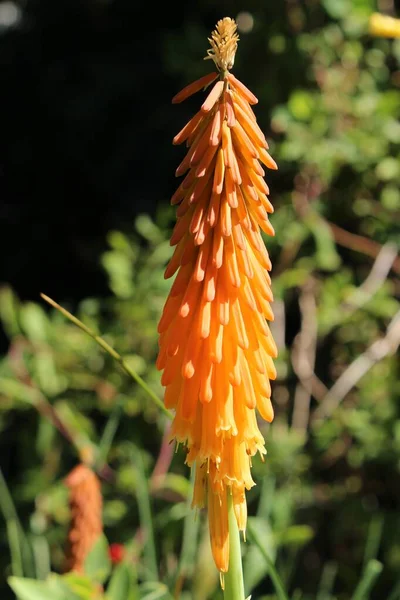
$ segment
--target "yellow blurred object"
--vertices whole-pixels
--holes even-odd
[[[378,13],[373,13],[369,20],[369,33],[377,37],[381,37],[400,38],[400,19]]]

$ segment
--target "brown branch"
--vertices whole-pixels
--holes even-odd
[[[367,255],[373,258],[377,258],[382,249],[382,245],[365,237],[349,232],[335,224],[328,221],[326,221],[331,229],[334,238],[337,244],[347,248]],[[391,268],[393,271],[400,275],[400,256],[397,256],[393,261]]]
[[[37,399],[34,403],[36,410],[52,424],[67,441],[80,451],[80,449],[73,431],[62,421],[54,407],[47,399],[38,387],[34,383],[23,361],[23,348],[29,344],[23,339],[18,339],[11,344],[8,354],[9,362],[11,368],[17,380],[33,390]]]
[[[336,224],[326,220],[314,210],[310,201],[322,192],[321,182],[306,173],[298,175],[295,181],[295,189],[292,194],[292,202],[295,210],[301,219],[304,219],[312,212],[325,222],[331,229],[335,242],[341,246],[361,253],[376,259],[382,250],[383,246],[377,242],[360,235],[349,232]],[[392,271],[400,276],[400,256],[396,256],[391,266]]]
[[[285,306],[283,301],[279,299],[275,299],[273,304],[274,310],[274,321],[271,322],[271,330],[273,337],[276,342],[278,349],[285,349],[285,334],[286,327]]]
[[[299,383],[296,387],[294,399],[294,405],[292,419],[292,428],[305,432],[308,426],[312,388],[311,380],[314,375],[317,339],[317,311],[315,295],[315,282],[311,276],[302,288],[300,295],[299,302],[301,317],[301,329],[294,341],[291,356],[293,368],[299,379]]]
[[[163,488],[163,483],[171,465],[175,451],[175,444],[171,443],[170,434],[171,427],[169,422],[167,423],[164,431],[161,445],[157,460],[149,481],[150,485],[150,492],[153,494],[157,493]]]
[[[366,351],[355,359],[338,379],[329,391],[322,402],[314,413],[313,420],[323,419],[329,416],[338,407],[340,403],[365,374],[377,363],[384,358],[395,354],[400,344],[400,309],[390,322],[384,337],[373,342]]]

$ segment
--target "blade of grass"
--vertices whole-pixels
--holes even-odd
[[[6,527],[8,544],[10,549],[12,575],[19,577],[23,577],[24,573],[22,555],[19,536],[19,532],[17,522],[13,519],[7,519],[6,523]]]
[[[259,501],[257,511],[257,516],[261,517],[268,520],[273,504],[273,499],[275,491],[276,483],[275,477],[272,475],[263,478],[261,484],[261,489]]]
[[[36,578],[40,580],[45,580],[50,573],[51,569],[51,564],[49,544],[48,543],[44,536],[34,536],[32,542],[33,554],[35,559],[36,573]]]
[[[0,468],[0,510],[2,511],[6,525],[8,542],[10,550],[13,576],[33,576],[34,567],[33,566],[33,559],[30,547],[21,524],[18,517],[17,512],[5,479]]]
[[[109,354],[112,358],[118,362],[123,370],[146,392],[153,402],[169,419],[174,418],[172,414],[164,405],[161,399],[151,389],[146,383],[127,363],[120,354],[113,349],[107,342],[68,311],[49,297],[42,293],[41,296],[46,302],[56,309],[83,331],[95,340],[98,345]]]
[[[368,600],[370,591],[375,583],[383,568],[383,564],[374,559],[370,560],[365,569],[361,579],[351,599],[352,600]]]
[[[277,596],[278,600],[289,600],[289,599],[284,589],[282,581],[277,571],[273,562],[267,553],[257,533],[250,523],[249,524],[247,530],[249,539],[253,541],[260,551],[263,557],[267,564],[270,577],[275,589]]]
[[[338,568],[337,563],[333,562],[329,562],[324,565],[323,570],[316,600],[330,600]]]
[[[162,583],[156,583],[146,583],[141,586],[141,599],[144,600],[173,600],[173,599],[166,585]]]
[[[261,524],[262,530],[260,534],[264,540],[264,544],[271,559],[274,560],[276,552],[276,541],[273,536],[270,525],[270,513],[274,502],[275,488],[275,478],[272,474],[262,478],[260,485],[260,492],[256,514],[257,522],[255,526],[257,529]],[[253,545],[246,553],[244,560],[244,576],[245,586],[249,591],[255,588],[265,576],[268,571],[268,567],[263,560],[257,547]]]
[[[98,452],[97,461],[99,466],[101,466],[107,462],[107,457],[113,442],[122,414],[122,407],[120,403],[116,403],[113,408],[111,413],[104,428],[103,434],[98,445]]]
[[[387,600],[399,600],[400,598],[400,579],[395,585],[390,594]]]
[[[136,471],[137,481],[136,491],[138,506],[140,522],[144,532],[145,537],[144,550],[144,563],[146,568],[145,577],[146,581],[158,581],[159,577],[158,574],[155,542],[153,522],[148,483],[146,475],[141,451],[137,448],[133,446],[131,456],[133,465]]]
[[[379,514],[372,519],[369,525],[367,538],[364,555],[363,567],[365,571],[367,565],[371,560],[376,558],[378,553],[379,548],[382,536],[384,522],[384,518],[383,514]]]
[[[194,571],[199,527],[200,523],[200,518],[191,507],[192,499],[192,495],[195,477],[195,465],[192,469],[190,480],[191,486],[186,502],[186,515],[184,519],[182,544],[180,556],[177,581],[176,582],[174,595],[176,599],[180,598],[181,591],[186,578],[191,577]]]

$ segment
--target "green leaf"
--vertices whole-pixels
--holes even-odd
[[[84,571],[90,578],[98,583],[104,583],[111,571],[111,560],[110,560],[108,543],[106,538],[103,534],[94,545],[87,557],[84,564]]]
[[[135,228],[139,234],[143,236],[145,239],[151,243],[156,244],[161,242],[163,237],[160,230],[151,218],[146,214],[140,214],[136,219],[135,224]]]
[[[314,532],[310,526],[306,525],[293,525],[277,536],[280,545],[302,546],[310,541],[314,536]]]
[[[106,596],[107,600],[135,600],[138,598],[138,594],[135,583],[133,570],[127,563],[121,563],[114,571],[107,589],[107,593]]]
[[[70,589],[65,584],[60,576],[53,574],[45,581],[38,581],[33,579],[14,577],[10,577],[7,581],[19,600],[82,600],[82,598],[87,598],[76,594]]]
[[[191,507],[193,491],[195,479],[195,467],[193,467],[191,471],[190,482],[190,488],[187,495],[186,502],[186,513],[184,518],[183,531],[183,538],[179,564],[179,577],[192,577],[196,564],[196,556],[198,549],[198,543],[200,519],[196,517],[194,512]]]
[[[73,593],[77,595],[80,599],[85,600],[91,600],[96,592],[97,588],[96,584],[93,583],[87,575],[81,575],[77,573],[71,572],[61,576],[61,577],[67,588]]]
[[[255,523],[258,525],[261,520],[256,518],[248,520],[248,531],[250,540],[254,542],[261,555],[261,560],[265,561],[269,575],[273,584],[278,600],[288,600],[288,597],[286,593],[280,576],[275,566],[273,557],[269,553],[266,547],[266,541],[262,536],[260,530],[256,528]]]
[[[313,114],[315,110],[315,101],[313,97],[310,92],[303,90],[297,90],[292,93],[288,103],[288,107],[290,111],[295,118],[300,121],[309,121]]]
[[[22,305],[20,312],[20,319],[22,327],[28,339],[34,343],[38,343],[45,342],[47,337],[48,321],[45,311],[37,304],[30,302]]]
[[[133,276],[132,260],[130,256],[118,251],[107,251],[102,256],[102,262],[103,266],[107,272],[110,279],[110,287],[117,297],[124,298],[129,298],[134,293]]]
[[[328,14],[332,17],[338,19],[344,18],[352,8],[350,0],[323,0],[323,5]]]
[[[340,259],[336,249],[336,246],[331,229],[325,222],[314,213],[310,213],[310,215],[306,218],[306,222],[314,237],[316,246],[316,258],[318,267],[325,270],[332,271],[338,268],[340,264]]]
[[[6,525],[8,543],[10,548],[12,573],[19,576],[26,575],[31,577],[34,573],[34,566],[32,553],[32,549],[18,516],[14,501],[2,472],[0,468],[0,514],[3,514]]]
[[[263,556],[256,544],[249,544],[248,547],[244,562],[244,570],[245,586],[249,591],[253,590],[266,575],[268,572],[268,564],[265,563]],[[272,560],[275,560],[276,552],[274,537],[269,522],[265,519],[261,517],[250,517],[249,520],[250,526],[254,524],[254,529],[259,533],[268,554]]]
[[[400,167],[398,159],[390,156],[384,158],[376,167],[376,174],[378,178],[384,181],[389,181],[398,178],[400,174]]]
[[[173,597],[170,593],[166,585],[162,583],[156,582],[147,582],[141,586],[140,592],[141,592],[140,596],[141,600],[173,600]]]
[[[47,581],[37,581],[33,579],[27,579],[16,577],[10,577],[7,581],[19,600],[64,600],[65,597],[62,591],[58,594],[54,592],[54,591]]]
[[[2,287],[0,290],[0,317],[6,334],[11,338],[20,333],[20,326],[18,320],[18,315],[19,303],[17,298],[13,291],[8,287]]]
[[[185,499],[187,498],[190,492],[190,483],[187,478],[177,474],[171,473],[166,473],[168,474],[160,476],[159,483],[156,478],[155,483],[156,487],[163,490],[170,490]]]

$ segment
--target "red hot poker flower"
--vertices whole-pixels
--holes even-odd
[[[171,436],[188,448],[186,463],[197,468],[193,503],[195,507],[208,506],[211,545],[216,565],[221,572],[227,572],[229,564],[229,539],[227,505],[227,493],[231,494],[239,529],[245,530],[247,514],[245,491],[254,485],[251,475],[251,456],[265,454],[265,444],[257,423],[256,410],[269,423],[273,418],[270,382],[276,375],[273,360],[277,351],[266,320],[272,320],[270,276],[271,263],[259,229],[270,235],[275,235],[268,216],[273,212],[263,168],[277,169],[276,163],[268,153],[268,144],[251,107],[258,99],[231,72],[237,45],[236,23],[230,18],[219,21],[210,41],[208,55],[215,63],[218,70],[191,84],[174,97],[175,104],[208,86],[209,91],[200,109],[174,138],[173,144],[187,143],[188,152],[176,171],[177,176],[186,175],[170,201],[177,206],[177,220],[171,239],[175,251],[165,273],[166,278],[176,275],[158,327],[160,348],[157,364],[162,373],[166,408],[176,409]]]
[[[102,498],[100,482],[96,474],[87,466],[83,464],[78,464],[68,475],[65,482],[70,492],[71,523],[68,538],[69,543],[67,571],[83,572],[85,560],[93,546],[100,536],[103,530],[102,517]]]

